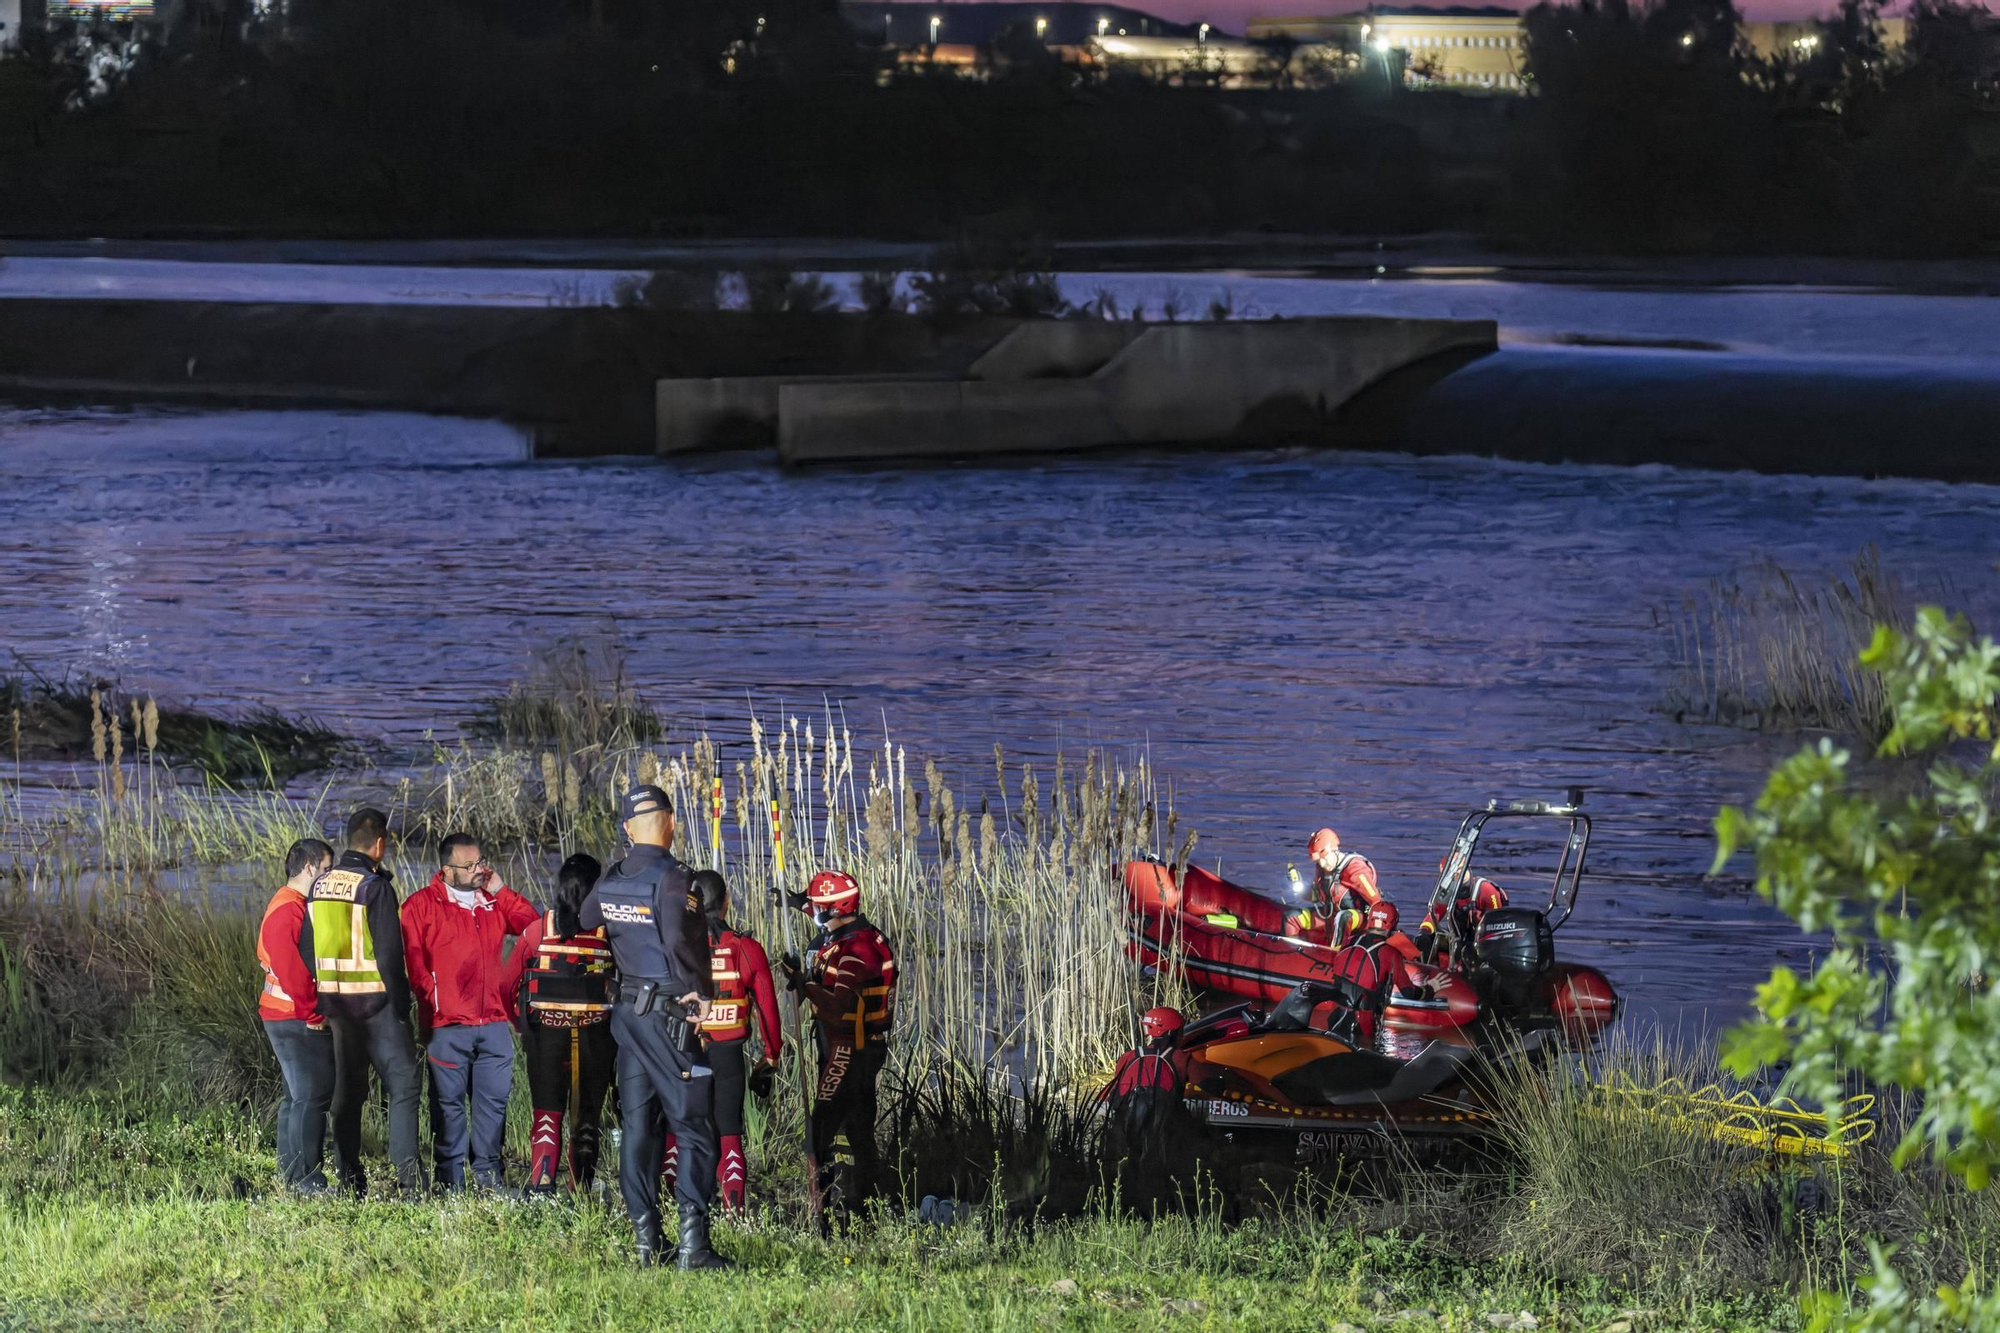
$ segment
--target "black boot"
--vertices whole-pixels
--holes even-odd
[[[657,1223],[650,1228],[640,1230],[637,1235],[636,1258],[638,1266],[645,1268],[665,1263],[664,1243],[661,1231]]]
[[[699,1216],[691,1209],[683,1207],[680,1213],[678,1267],[683,1270],[727,1269],[734,1266],[732,1262],[717,1254],[710,1246],[708,1218]]]

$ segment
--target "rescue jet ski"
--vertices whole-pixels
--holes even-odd
[[[1233,1137],[1235,1131],[1289,1131],[1297,1133],[1296,1156],[1344,1160],[1370,1153],[1393,1133],[1401,1137],[1474,1138],[1485,1132],[1491,1117],[1473,1075],[1482,1058],[1471,1047],[1433,1039],[1405,1060],[1356,1046],[1314,1024],[1313,1016],[1334,990],[1311,981],[1301,983],[1283,1002],[1267,1010],[1243,1003],[1217,1012],[1181,1030],[1171,1060],[1181,1077],[1184,1101],[1196,1119]]]
[[[1590,833],[1590,818],[1580,810],[1582,791],[1573,788],[1563,802],[1494,800],[1464,816],[1430,895],[1426,918],[1437,923],[1410,967],[1424,994],[1391,993],[1381,1024],[1384,1042],[1405,1053],[1432,1039],[1457,1046],[1488,1045],[1546,1029],[1577,1045],[1592,1044],[1615,1019],[1621,1003],[1609,980],[1595,968],[1555,959],[1554,934],[1575,910]],[[1176,966],[1213,1006],[1250,1001],[1243,1014],[1288,1000],[1302,984],[1332,984],[1338,948],[1308,935],[1286,934],[1286,919],[1297,916],[1307,904],[1234,884],[1195,865],[1177,868],[1150,858],[1129,862],[1124,876],[1129,937],[1126,952],[1148,971]],[[1540,907],[1506,906],[1474,914],[1463,910],[1459,887],[1470,883],[1479,838],[1495,820],[1533,820],[1564,824],[1565,839],[1546,903]]]

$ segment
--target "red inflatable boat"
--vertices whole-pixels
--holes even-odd
[[[1573,791],[1568,802],[1493,802],[1465,817],[1430,898],[1441,924],[1410,968],[1430,995],[1421,999],[1395,993],[1382,1022],[1393,1045],[1402,1049],[1435,1037],[1456,1044],[1473,1044],[1495,1029],[1553,1028],[1578,1045],[1592,1041],[1616,1019],[1619,997],[1599,970],[1554,958],[1554,932],[1573,911],[1589,836],[1589,818],[1577,809],[1582,793]],[[1150,971],[1170,962],[1197,988],[1219,1003],[1248,1000],[1254,1005],[1275,1005],[1303,983],[1331,981],[1336,950],[1327,945],[1285,935],[1285,919],[1303,907],[1227,881],[1192,864],[1179,871],[1155,860],[1137,860],[1126,866],[1129,954]],[[1512,906],[1485,913],[1475,925],[1452,908],[1486,824],[1497,818],[1538,818],[1567,820],[1567,835],[1546,908]]]

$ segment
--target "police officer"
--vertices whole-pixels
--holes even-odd
[[[336,1075],[331,1111],[336,1171],[342,1186],[359,1195],[367,1187],[360,1161],[361,1121],[372,1066],[388,1096],[388,1149],[401,1191],[407,1194],[421,1191],[417,1152],[417,1108],[421,1087],[418,1057],[409,1021],[410,995],[397,895],[383,861],[387,847],[388,816],[376,808],[362,808],[346,824],[347,851],[309,888],[300,936],[300,956],[312,959],[319,1005],[333,1035]]]
[[[716,1187],[717,1143],[712,1113],[713,1081],[710,1069],[699,1061],[699,1030],[713,993],[706,923],[692,883],[692,870],[669,853],[675,828],[671,801],[657,785],[639,785],[626,794],[622,813],[631,851],[608,870],[578,912],[581,930],[604,929],[620,978],[610,1022],[616,1044],[620,1117],[624,1132],[620,1176],[621,1191],[636,1232],[638,1262],[646,1266],[663,1260],[659,1186],[664,1132],[675,1135],[687,1159],[674,1186],[679,1212],[678,1266],[686,1270],[730,1267],[710,1246],[709,1214]]]

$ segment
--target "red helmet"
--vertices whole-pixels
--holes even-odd
[[[1150,1009],[1141,1016],[1140,1024],[1142,1032],[1149,1042],[1180,1031],[1184,1024],[1183,1017],[1178,1011],[1170,1007],[1161,1006]]]
[[[823,871],[813,877],[808,886],[806,897],[811,904],[836,916],[852,913],[859,908],[861,891],[858,882],[849,874],[839,871]]]
[[[1391,934],[1397,930],[1399,922],[1399,912],[1395,904],[1385,898],[1371,905],[1366,912],[1366,930],[1371,933]]]
[[[1320,829],[1311,836],[1308,850],[1310,856],[1315,858],[1324,852],[1338,852],[1340,845],[1339,835],[1330,826]]]

